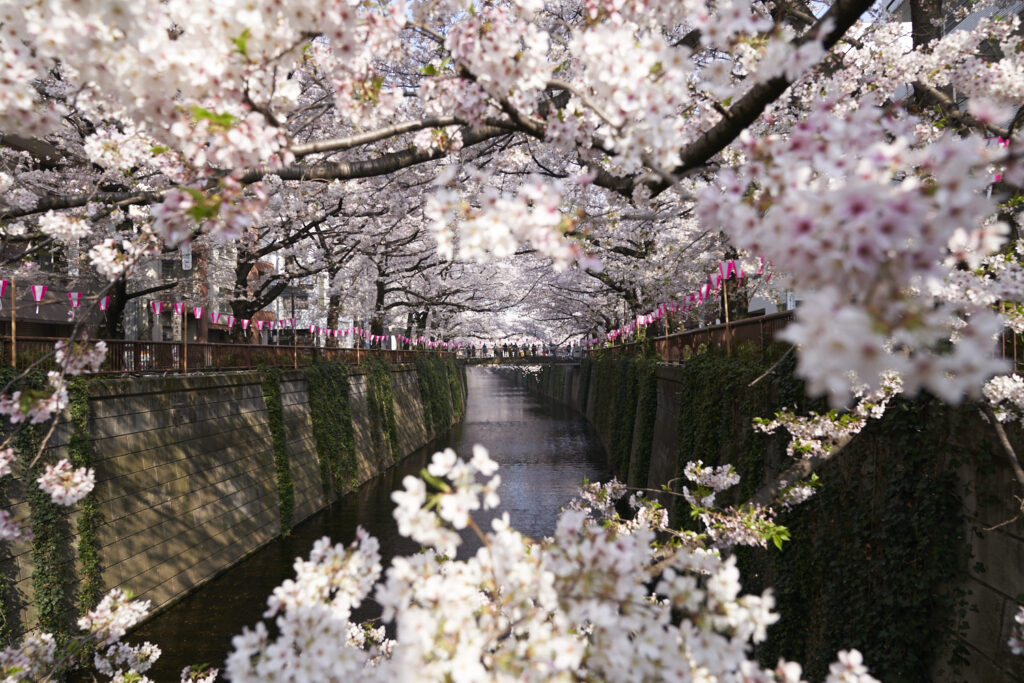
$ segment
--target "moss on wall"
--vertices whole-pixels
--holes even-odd
[[[965,575],[968,550],[963,534],[963,521],[947,436],[961,413],[929,397],[895,402],[883,420],[871,423],[842,456],[819,473],[825,486],[814,498],[777,518],[793,535],[782,551],[744,548],[736,551],[747,593],[773,588],[781,617],[757,653],[765,666],[774,666],[780,656],[805,663],[805,675],[811,680],[823,679],[839,648],[860,648],[874,675],[882,680],[926,681],[956,625],[956,614],[965,607],[964,596],[950,587]],[[741,484],[719,497],[722,504],[741,503],[785,468],[785,436],[754,433],[751,419],[771,415],[779,409],[823,410],[825,406],[804,396],[804,384],[794,376],[795,360],[787,357],[764,379],[749,387],[781,354],[778,348],[764,354],[740,346],[732,356],[704,348],[673,371],[681,382],[679,395],[677,475],[688,461],[701,459],[707,465],[732,464],[742,476]],[[646,487],[658,397],[657,360],[640,358],[611,359],[597,352],[581,364],[579,404],[585,410],[590,399],[592,419],[610,453],[614,473],[621,475],[626,463],[629,486]],[[555,368],[545,369],[538,387],[555,396],[562,396]],[[691,523],[685,503],[676,506],[673,516],[683,527]],[[971,456],[982,460],[984,447],[979,445]]]
[[[429,436],[436,436],[447,430],[453,422],[453,407],[447,372],[447,365],[442,359],[431,356],[419,356],[416,361],[417,380],[420,391],[425,427]]]
[[[293,482],[290,471],[286,443],[281,388],[282,372],[277,368],[263,368],[261,372],[262,387],[268,413],[268,422],[272,438],[275,468],[277,475],[281,529],[282,535],[287,535],[292,527],[295,499]]]
[[[366,374],[369,393],[368,398],[371,418],[377,427],[373,432],[375,445],[387,448],[396,462],[401,458],[400,446],[398,441],[396,416],[394,404],[394,395],[390,364],[375,356],[363,361],[362,366]]]
[[[309,406],[324,493],[329,497],[332,485],[337,495],[355,486],[358,470],[349,394],[349,378],[347,366],[343,363],[323,362],[304,369],[308,388]]]
[[[861,651],[880,680],[926,681],[954,623],[956,595],[946,587],[965,571],[967,550],[962,534],[961,507],[952,468],[942,466],[943,440],[950,410],[931,398],[895,401],[883,420],[871,423],[840,458],[820,470],[823,487],[813,499],[779,516],[778,521],[791,529],[792,539],[781,551],[744,548],[736,551],[747,592],[773,587],[781,616],[758,653],[764,665],[773,665],[780,657],[803,662],[810,680],[823,678],[838,649],[854,647]],[[783,469],[785,437],[754,433],[751,420],[797,404],[801,410],[825,408],[803,397],[803,385],[793,374],[795,362],[789,358],[768,378],[751,388],[749,384],[766,370],[769,364],[751,356],[728,357],[709,350],[684,364],[679,421],[679,468],[698,458],[709,464],[732,464],[742,477],[740,486],[722,502],[742,502]]]
[[[101,599],[103,591],[101,547],[97,531],[103,520],[97,493],[93,490],[79,502],[79,509],[76,525],[78,539],[77,552],[81,572],[77,601],[79,613],[83,613],[95,607]],[[69,414],[71,429],[68,446],[69,460],[74,467],[94,467],[94,462],[90,426],[91,414],[88,391],[88,380],[82,377],[75,377],[69,384]]]
[[[43,441],[52,424],[48,423],[34,425],[26,422],[17,425],[12,442],[17,458],[17,474],[26,484],[25,496],[29,505],[29,521],[32,531],[31,547],[33,603],[39,629],[54,634],[58,645],[64,645],[77,630],[75,624],[76,613],[74,595],[78,581],[75,570],[75,558],[72,552],[74,536],[69,519],[69,508],[54,504],[48,495],[35,485],[35,480],[43,474],[46,465],[55,462],[55,458],[47,458],[45,453],[37,459]],[[13,387],[14,391],[46,390],[47,384],[46,374],[40,370],[32,370]],[[0,371],[0,383],[5,384],[13,380],[16,374],[13,370],[6,368]],[[0,593],[5,600],[12,598],[12,585],[0,586]],[[0,605],[5,615],[8,604]]]

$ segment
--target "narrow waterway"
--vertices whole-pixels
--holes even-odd
[[[226,656],[233,636],[260,619],[268,595],[282,581],[293,576],[292,564],[295,556],[307,555],[314,541],[325,535],[337,542],[350,542],[358,525],[379,538],[385,568],[392,556],[417,552],[419,546],[399,536],[391,512],[390,492],[400,487],[403,476],[420,472],[434,451],[449,446],[468,460],[473,444],[484,444],[501,467],[500,512],[507,511],[515,528],[535,538],[553,534],[559,507],[572,498],[582,479],[604,480],[607,476],[603,468],[603,451],[594,431],[578,414],[514,385],[504,372],[473,367],[467,369],[468,402],[465,420],[442,439],[406,458],[402,463],[365,484],[359,490],[300,524],[288,537],[274,541],[129,635],[128,642],[152,641],[162,647],[163,655],[148,675],[155,681],[178,681],[178,673],[185,665],[205,663],[220,667]],[[375,605],[365,605],[358,619],[374,617]],[[463,551],[473,550],[475,539],[468,539]]]

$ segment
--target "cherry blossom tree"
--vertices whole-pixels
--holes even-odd
[[[1016,209],[1024,176],[1017,131],[1024,94],[1020,19],[993,12],[969,30],[941,33],[942,3],[911,0],[911,25],[871,9],[871,2],[518,0],[365,3],[262,0],[239,2],[87,0],[71,3],[1,1],[0,225],[7,268],[79,253],[110,282],[129,276],[152,255],[204,240],[237,248],[233,301],[237,315],[272,299],[292,279],[326,272],[333,285],[332,306],[366,313],[378,323],[432,306],[451,331],[480,325],[479,312],[523,304],[512,286],[480,294],[491,259],[513,259],[520,284],[542,263],[548,269],[538,301],[552,301],[550,332],[601,331],[636,309],[685,292],[726,252],[773,261],[807,297],[784,337],[794,344],[808,389],[840,408],[863,396],[928,390],[950,402],[986,395],[996,427],[1024,402],[992,347],[1005,325],[1021,330],[1024,275]],[[329,650],[333,670],[428,671],[453,678],[573,676],[584,664],[595,677],[621,673],[610,655],[625,645],[608,632],[608,604],[628,616],[637,670],[662,678],[696,672],[724,679],[799,680],[791,663],[763,672],[746,657],[770,620],[770,596],[740,596],[734,566],[702,547],[662,565],[646,551],[656,523],[616,520],[606,506],[612,492],[590,492],[586,509],[564,515],[556,545],[527,545],[506,525],[485,534],[487,552],[439,571],[432,558],[397,561],[379,589],[407,640],[389,650],[379,633],[348,629],[347,615],[381,576],[373,542],[362,537],[350,548],[322,543],[298,569],[302,592],[274,594],[267,612],[286,626],[280,643],[260,630],[242,637],[229,666],[237,677],[279,675],[274,654],[297,651],[292,636],[346,640],[353,652]],[[411,538],[450,556],[452,535],[491,492],[474,477],[494,474],[483,454],[468,464],[445,454],[432,465],[433,508],[422,483],[407,482],[398,513]],[[63,364],[44,396],[4,396],[0,410],[14,420],[45,420],[64,407]],[[805,452],[830,453],[847,437],[807,416],[781,416],[765,429],[789,428]],[[56,462],[38,484],[63,504],[89,488],[91,476]],[[474,626],[453,636],[426,613],[441,594],[483,600],[480,614],[458,605],[450,623]],[[112,596],[103,614],[84,617],[85,638],[114,646],[122,596]],[[55,662],[52,642],[41,636],[2,657],[33,673]],[[153,650],[106,653],[108,671],[139,670]],[[834,681],[867,676],[858,652],[842,652],[833,669]],[[304,649],[287,674],[320,670],[325,649]],[[725,485],[728,475],[695,467],[687,474],[697,486]],[[284,271],[261,274],[255,266],[270,253],[283,256]],[[615,598],[610,604],[567,578],[573,571]],[[613,563],[572,555],[583,538]],[[18,535],[19,523],[0,511],[4,539]],[[850,419],[859,426],[874,413],[861,401]],[[806,434],[825,432],[828,449],[806,444]],[[659,582],[653,596],[642,595],[644,571]],[[669,604],[686,612],[687,620],[666,622]],[[738,531],[726,514],[708,527]]]

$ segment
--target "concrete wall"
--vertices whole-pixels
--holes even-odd
[[[1024,681],[1024,657],[1012,655],[1007,644],[1015,626],[1014,616],[1024,600],[1024,507],[1018,496],[1022,494],[991,426],[983,423],[973,409],[957,410],[949,423],[933,426],[946,432],[946,453],[936,453],[936,467],[956,467],[965,526],[964,537],[969,543],[971,555],[966,573],[957,588],[962,592],[965,610],[962,627],[950,639],[947,652],[939,658],[930,678],[937,681],[999,682]],[[654,489],[680,475],[678,462],[680,396],[685,389],[681,366],[665,364],[657,367],[657,407],[647,486]],[[527,385],[544,394],[577,409],[593,422],[598,391],[615,391],[615,387],[600,387],[589,380],[587,397],[580,394],[584,383],[580,365],[566,365],[557,370],[547,367]],[[947,663],[954,646],[964,652],[970,662],[955,675]],[[1024,430],[1012,426],[1008,431],[1018,453],[1024,457]],[[968,458],[956,465],[959,454],[979,448],[992,456],[983,462]],[[610,446],[611,424],[593,424],[607,451]],[[637,460],[636,428],[631,463]]]
[[[98,530],[105,588],[125,587],[160,609],[280,534],[279,495],[269,420],[259,372],[229,374],[97,380],[90,384],[91,427],[98,494],[104,521]],[[300,371],[284,373],[281,390],[286,448],[295,493],[294,524],[302,521],[331,502],[323,491],[305,377]],[[358,462],[357,486],[395,464],[369,413],[366,377],[354,368],[349,376],[351,409]],[[392,376],[400,452],[406,455],[429,442],[415,366],[394,366]],[[7,622],[17,622],[13,632],[22,632],[33,625],[30,543],[3,544],[7,556],[0,555],[0,570],[14,578],[14,592],[18,599]],[[51,441],[52,456],[64,456],[69,431],[67,423],[61,422]],[[17,516],[29,516],[22,491],[8,489],[9,506]]]

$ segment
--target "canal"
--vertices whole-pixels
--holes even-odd
[[[392,514],[391,491],[400,488],[403,476],[419,473],[435,451],[449,446],[467,460],[475,443],[483,444],[501,467],[500,507],[497,514],[508,511],[514,528],[536,539],[553,534],[560,506],[572,499],[582,479],[605,480],[603,450],[591,426],[577,413],[515,385],[505,371],[471,367],[467,369],[468,395],[466,418],[443,438],[404,459],[401,463],[296,527],[288,537],[277,539],[131,633],[126,640],[134,644],[148,640],[162,647],[163,655],[147,675],[155,681],[176,680],[183,666],[203,663],[221,667],[230,647],[232,637],[261,619],[266,597],[284,580],[293,576],[293,558],[307,555],[314,541],[325,535],[337,542],[350,542],[358,525],[379,539],[385,569],[394,555],[416,553],[419,545],[399,536]],[[374,604],[366,604],[353,619],[371,619],[379,613]],[[474,551],[476,539],[466,536],[460,557]]]

